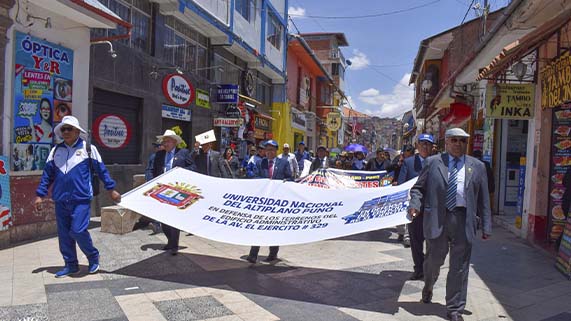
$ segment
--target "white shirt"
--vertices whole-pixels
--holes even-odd
[[[297,177],[298,167],[298,163],[296,158],[294,154],[290,153],[286,156],[282,153],[276,157],[281,158],[287,157],[287,159],[290,165],[291,172],[294,177]]]

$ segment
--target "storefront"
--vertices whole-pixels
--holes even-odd
[[[293,143],[296,149],[299,142],[303,142],[307,144],[306,139],[306,129],[307,123],[305,114],[297,109],[292,107],[291,110],[292,111],[291,118],[292,116],[291,122],[291,126],[293,133]]]
[[[84,1],[81,6],[69,6],[54,0],[30,1],[25,5],[15,5],[10,11],[10,17],[21,17],[12,21],[13,25],[6,32],[5,74],[10,76],[4,80],[4,99],[2,113],[2,166],[0,180],[2,191],[0,218],[0,246],[54,233],[56,229],[53,206],[46,206],[40,211],[34,211],[32,201],[50,150],[60,140],[53,136],[53,128],[68,114],[78,118],[81,126],[88,129],[89,107],[90,28],[115,28],[119,24],[126,28],[131,26],[102,5],[92,5]]]

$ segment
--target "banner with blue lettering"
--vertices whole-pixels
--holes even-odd
[[[72,50],[20,32],[15,32],[14,103],[12,144],[14,144],[12,151],[12,170],[17,171],[27,171],[42,170],[44,166],[52,144],[58,139],[53,136],[53,128],[64,116],[72,114],[72,104],[73,52]]]
[[[120,205],[151,218],[204,238],[227,243],[242,245],[286,245],[306,243],[345,236],[409,223],[406,214],[409,201],[409,191],[416,179],[399,186],[389,186],[378,188],[364,188],[328,189],[316,188],[302,184],[265,179],[243,180],[225,179],[206,176],[180,168],[176,168],[132,190],[123,195]]]

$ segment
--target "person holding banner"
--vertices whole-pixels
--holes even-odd
[[[426,160],[430,155],[434,140],[432,135],[428,134],[421,134],[418,138],[417,148],[418,150],[418,154],[405,158],[401,166],[399,175],[397,181],[399,186],[400,185],[418,176]],[[421,210],[419,214],[411,223],[406,226],[409,235],[409,239],[414,265],[414,271],[409,280],[422,280],[424,277],[423,263],[424,265],[424,244],[423,221],[423,210],[421,206]]]
[[[260,175],[260,178],[267,178],[277,180],[292,180],[293,178],[289,161],[285,158],[277,158],[278,143],[274,140],[270,140],[265,143],[265,152],[266,156],[261,162],[259,171]],[[257,261],[258,255],[260,248],[259,246],[252,246],[246,260],[251,263],[256,263]],[[277,255],[279,250],[279,246],[270,246],[270,251],[268,257],[264,260],[267,262],[271,262],[277,260]]]
[[[93,197],[93,188],[91,178],[91,170],[95,170],[102,181],[112,200],[120,203],[121,195],[114,189],[116,184],[109,174],[95,146],[91,146],[89,152],[84,140],[80,137],[80,133],[86,134],[85,130],[80,127],[78,119],[72,116],[65,116],[60,124],[55,127],[54,132],[57,136],[63,138],[63,142],[53,147],[47,159],[39,186],[36,191],[36,197],[34,203],[36,210],[41,210],[44,196],[47,196],[49,188],[53,185],[51,195],[55,203],[59,248],[65,262],[64,268],[54,274],[56,278],[65,277],[80,272],[76,250],[76,243],[87,258],[89,263],[88,272],[92,274],[99,271],[99,251],[94,246],[88,228],[90,220],[90,204]]]
[[[182,138],[170,129],[165,131],[163,135],[157,137],[162,143],[163,149],[156,152],[152,170],[152,177],[155,178],[175,167],[182,167],[189,170],[195,171],[196,167],[194,163],[194,157],[188,149],[180,149],[176,146],[182,142]],[[176,228],[163,223],[162,228],[163,232],[167,238],[167,245],[163,247],[163,250],[170,251],[171,255],[177,255],[179,247],[180,230]]]
[[[408,211],[410,218],[417,219],[423,209],[423,230],[427,245],[427,253],[424,263],[424,285],[421,302],[431,303],[434,285],[447,255],[450,251],[449,270],[446,283],[446,305],[448,319],[454,321],[463,320],[462,315],[466,303],[469,267],[472,245],[476,235],[476,218],[478,213],[482,219],[482,239],[488,239],[491,233],[491,215],[486,170],[482,162],[465,154],[469,135],[462,128],[451,128],[445,132],[446,153],[427,158],[417,181],[410,191],[411,198]]]

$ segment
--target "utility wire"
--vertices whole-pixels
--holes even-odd
[[[410,87],[402,84],[400,80],[397,80],[393,78],[385,73],[380,71],[375,67],[370,65],[372,67],[371,70],[372,70],[379,74],[385,78],[390,80],[398,85],[399,85],[405,88],[410,89]]]
[[[474,4],[475,0],[472,0],[464,16],[464,18],[463,18],[461,23],[459,24],[462,25],[463,25],[467,16],[472,8],[472,7]]]
[[[435,0],[430,2],[420,5],[394,11],[378,13],[365,15],[347,16],[329,16],[307,15],[303,15],[305,17],[315,19],[358,19],[373,18],[377,17],[393,15],[407,12],[432,5],[440,1],[441,0]],[[302,15],[296,15],[295,14],[291,16],[297,16],[301,17]]]

